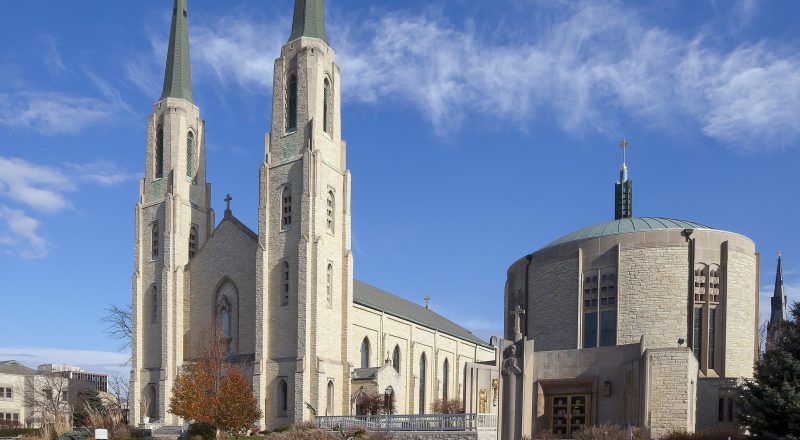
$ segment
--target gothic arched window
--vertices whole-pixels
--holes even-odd
[[[288,185],[283,188],[281,195],[281,208],[282,217],[281,224],[281,230],[289,230],[291,226],[292,220],[292,198],[291,189]]]
[[[326,282],[326,291],[327,303],[329,307],[332,306],[333,286],[333,266],[329,263],[327,267]]]
[[[279,417],[286,417],[288,409],[288,382],[283,378],[278,379],[278,388],[277,399],[278,413]]]
[[[159,255],[159,227],[158,222],[154,222],[151,229],[151,256],[153,260],[157,259]]]
[[[419,413],[424,415],[426,406],[425,407],[426,391],[426,355],[423,353],[420,358],[419,365]]]
[[[334,384],[332,380],[328,382],[327,389],[327,396],[326,403],[327,401],[326,415],[329,416],[333,415],[334,411]]]
[[[362,342],[361,347],[361,368],[369,368],[370,352],[370,345],[369,341],[367,337],[365,337]]]
[[[194,136],[193,132],[189,131],[187,135],[187,140],[186,163],[186,172],[188,177],[192,177],[194,174]]]
[[[149,401],[147,407],[147,413],[148,417],[152,420],[158,419],[158,410],[157,389],[155,384],[148,384],[146,396]]]
[[[393,351],[392,358],[392,365],[399,374],[400,370],[400,350],[399,345],[396,345]]]
[[[330,82],[328,78],[325,78],[324,82],[323,103],[323,130],[328,133],[330,133],[330,124],[329,107],[330,97],[329,99],[330,91]]]
[[[293,131],[297,129],[297,117],[298,87],[297,76],[291,73],[288,80],[286,100],[287,98],[286,111],[286,131]]]
[[[189,258],[192,259],[195,255],[197,250],[198,236],[198,230],[196,226],[192,225],[190,229],[189,240]]]
[[[442,378],[443,384],[442,383],[443,389],[442,397],[446,402],[449,397],[449,360],[445,359],[443,366],[443,374]]]
[[[157,129],[156,136],[156,142],[154,156],[154,175],[156,179],[163,178],[163,170],[164,166],[163,160],[164,156],[163,135],[163,129],[160,124]]]
[[[335,215],[335,199],[333,191],[329,189],[327,197],[327,213],[326,217],[327,221],[326,224],[327,232],[333,234],[335,233],[335,225],[334,221]]]
[[[284,260],[282,266],[283,272],[282,274],[283,288],[282,305],[287,305],[289,301],[290,281],[290,267],[288,261]]]

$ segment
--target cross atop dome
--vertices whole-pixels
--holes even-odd
[[[620,172],[620,177],[615,186],[615,220],[633,217],[632,202],[632,182],[628,178],[626,159],[627,149],[630,143],[626,138],[623,138],[619,145],[622,149],[623,153],[623,160]]]

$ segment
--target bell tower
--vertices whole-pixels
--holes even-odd
[[[209,236],[214,222],[214,215],[210,207],[210,185],[206,184],[204,122],[193,100],[190,68],[187,0],[174,0],[168,52],[162,93],[147,121],[145,171],[140,183],[140,196],[135,208],[134,269],[132,280],[132,341],[130,421],[137,426],[145,417],[171,426],[178,423],[177,417],[167,413],[171,391],[178,369],[183,364],[184,310],[186,291],[187,266],[191,258]]]
[[[257,326],[254,386],[264,414],[263,422],[267,428],[307,419],[313,411],[320,415],[349,413],[350,366],[347,361],[347,336],[352,298],[352,260],[350,228],[350,173],[346,166],[346,146],[341,137],[340,96],[340,70],[325,32],[323,0],[296,0],[291,35],[275,62],[273,88],[271,132],[266,136],[264,160],[260,170],[259,235],[260,244],[257,259]]]

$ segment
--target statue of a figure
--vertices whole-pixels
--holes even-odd
[[[520,377],[522,373],[517,356],[517,348],[516,344],[512,344],[507,348],[501,371],[502,375],[502,410],[500,415],[502,424],[502,438],[515,439],[520,438],[521,404],[523,378]]]
[[[502,370],[502,374],[506,376],[511,375],[520,375],[522,372],[518,365],[518,361],[516,355],[516,345],[511,345],[508,350],[508,354],[506,358],[503,362]]]
[[[224,305],[220,307],[220,319],[222,330],[222,336],[227,339],[230,339],[230,316],[228,310]]]
[[[481,389],[479,393],[479,412],[482,413],[487,413],[487,401],[488,401],[486,389]]]

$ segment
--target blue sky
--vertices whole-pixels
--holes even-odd
[[[623,136],[631,140],[629,161],[637,215],[687,219],[753,237],[762,255],[762,296],[771,295],[777,250],[782,249],[789,300],[800,300],[800,236],[797,229],[798,166],[800,159],[800,7],[793,1],[544,2],[528,0],[327,0],[328,35],[343,73],[343,136],[348,142],[348,164],[353,173],[353,238],[356,277],[419,303],[429,293],[433,308],[484,337],[500,332],[504,272],[514,260],[571,231],[613,217],[613,185],[621,161],[618,143]],[[115,353],[118,342],[105,339],[101,318],[107,305],[130,303],[134,206],[144,162],[145,120],[160,93],[172,0],[80,1],[26,0],[7,4],[0,22],[0,265],[3,276],[0,358],[16,358],[24,362],[70,362],[96,369],[112,369],[126,355]],[[269,120],[273,61],[290,32],[291,0],[189,0],[194,98],[207,122],[208,173],[216,212],[223,212],[225,193],[232,193],[234,214],[255,229],[258,167]]]

